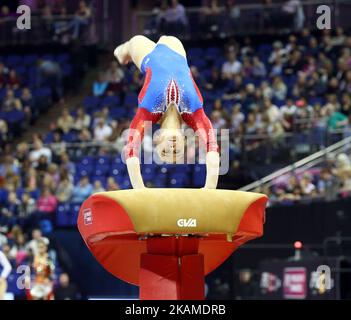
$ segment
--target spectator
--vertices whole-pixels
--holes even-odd
[[[102,192],[106,191],[105,188],[103,188],[101,181],[97,180],[94,183],[93,194],[100,192]]]
[[[29,88],[26,87],[22,89],[22,92],[20,100],[24,110],[27,109],[28,111],[26,112],[29,112],[34,113],[37,117],[37,109],[35,105],[34,100],[32,96],[32,94]]]
[[[230,50],[227,56],[228,58],[228,60],[223,64],[222,69],[222,77],[225,79],[232,79],[234,75],[238,74],[241,70],[242,69],[242,65],[240,61],[237,58],[236,54],[234,50]]]
[[[15,97],[14,92],[14,91],[9,89],[6,93],[6,96],[3,101],[2,106],[2,111],[7,112],[16,111],[14,110],[21,111],[22,109],[22,105],[21,100]]]
[[[84,176],[80,179],[80,181],[78,185],[74,187],[73,192],[72,198],[72,202],[77,203],[81,203],[85,200],[92,194],[93,190],[93,188],[89,181],[88,177]]]
[[[219,71],[217,67],[215,67],[215,66],[211,68],[211,73],[209,77],[204,85],[207,90],[216,91],[222,88],[224,83],[224,82]]]
[[[243,113],[241,111],[241,105],[239,104],[235,104],[232,109],[231,120],[231,126],[235,133],[243,123],[245,119],[245,117]]]
[[[73,194],[73,191],[74,187],[70,180],[66,177],[63,179],[62,179],[58,185],[56,192],[56,196],[59,202],[65,203],[69,202]]]
[[[338,182],[336,178],[332,173],[331,171],[326,168],[323,168],[320,173],[320,176],[317,185],[318,193],[328,201],[333,200],[336,198],[338,191]]]
[[[80,299],[80,295],[78,290],[75,284],[71,284],[69,276],[67,273],[61,273],[59,277],[59,283],[57,287],[56,287],[54,291],[54,295],[56,300],[75,300]]]
[[[67,153],[63,153],[62,155],[61,153],[60,166],[61,172],[66,172],[68,176],[72,176],[74,175],[76,171],[75,167],[75,163],[71,161]]]
[[[93,95],[99,97],[105,95],[106,90],[108,86],[108,82],[106,79],[105,75],[101,72],[100,72],[96,81],[94,81],[93,86]]]
[[[109,177],[107,181],[107,186],[106,191],[115,191],[120,189],[119,185],[118,185],[113,177]]]
[[[219,130],[225,127],[226,123],[225,119],[223,119],[220,111],[213,111],[211,114],[211,121],[213,128]]]
[[[90,125],[91,121],[91,119],[89,115],[85,113],[84,109],[81,107],[77,109],[77,114],[75,120],[74,118],[74,123],[73,127],[75,130],[80,131],[84,129],[88,129]]]
[[[47,86],[51,88],[56,99],[60,98],[63,94],[62,77],[62,71],[59,63],[50,60],[38,59],[38,69],[37,86],[42,87]]]
[[[33,229],[31,235],[32,239],[28,242],[26,246],[26,250],[29,252],[34,256],[35,256],[38,254],[39,250],[39,245],[40,241],[42,241],[48,246],[50,242],[49,239],[43,236],[41,230],[39,229]]]
[[[19,205],[18,216],[21,218],[25,218],[29,217],[32,213],[34,213],[36,209],[36,205],[35,201],[28,192],[24,192],[21,197],[21,200]]]
[[[6,122],[2,119],[0,119],[0,150],[1,150],[7,141],[8,137],[8,127]]]
[[[51,191],[48,187],[44,187],[40,196],[38,200],[37,201],[37,209],[38,211],[46,216],[52,216],[56,212],[57,204],[57,198],[53,195]]]
[[[267,72],[266,68],[264,64],[259,58],[258,56],[254,56],[253,58],[252,75],[257,78],[263,78],[266,76]]]
[[[335,106],[332,104],[328,104],[326,107],[328,118],[327,126],[329,130],[333,130],[341,128],[347,125],[348,119],[345,115],[336,110]]]
[[[8,76],[7,84],[10,89],[15,90],[16,90],[20,88],[21,82],[19,77],[14,69],[11,69]]]
[[[273,87],[272,85],[273,93],[273,97],[277,99],[282,101],[285,100],[285,99],[287,95],[287,87],[286,85],[281,78],[281,77],[276,76],[273,80]]]
[[[292,27],[297,30],[299,30],[303,28],[305,18],[303,8],[300,0],[289,0],[285,2],[285,3],[282,7],[282,15],[283,13],[282,19],[284,22],[284,26],[288,28]]]
[[[97,124],[94,130],[94,140],[102,142],[103,141],[107,141],[111,135],[112,133],[112,128],[108,125],[105,123],[105,119],[103,118],[99,118],[97,122]]]
[[[42,140],[38,137],[34,139],[33,148],[29,155],[29,158],[31,162],[34,166],[38,164],[38,161],[41,156],[45,156],[48,162],[50,163],[52,158],[52,153],[50,149],[43,146]]]
[[[72,38],[75,40],[79,38],[82,33],[82,32],[88,25],[91,18],[91,10],[90,8],[84,0],[80,0],[78,5],[78,9],[76,12],[75,17],[72,22],[73,31]]]
[[[42,239],[37,240],[37,246],[38,250],[33,259],[32,268],[34,271],[32,286],[30,289],[26,289],[27,299],[32,300],[53,300],[53,281],[52,281],[54,269],[54,265],[48,253],[47,243]]]
[[[171,0],[171,4],[167,9],[164,15],[165,29],[165,33],[173,35],[182,34],[184,34],[185,29],[187,25],[187,19],[185,10],[184,5],[180,4],[178,0]]]
[[[310,174],[306,173],[302,176],[302,177],[300,181],[300,187],[303,195],[307,196],[311,196],[315,194],[316,190],[316,188],[314,184],[312,182],[312,178]]]
[[[4,88],[7,82],[7,79],[9,71],[7,67],[1,62],[0,63],[0,89]]]
[[[88,129],[85,129],[81,130],[78,136],[78,142],[84,143],[84,142],[88,143],[91,142],[92,138],[92,136],[89,130]]]
[[[52,152],[52,161],[57,163],[59,160],[62,154],[66,152],[66,143],[63,141],[62,136],[61,130],[55,130],[53,133],[53,139],[50,148]]]
[[[64,108],[61,115],[58,119],[57,124],[59,129],[64,133],[68,133],[74,126],[74,120],[72,116],[70,114],[68,108]]]
[[[269,98],[265,98],[263,103],[264,105],[264,109],[268,117],[268,121],[271,123],[273,123],[280,120],[280,113],[279,109],[276,105],[272,104],[271,100]]]
[[[112,61],[114,62],[111,62],[110,66],[106,73],[106,79],[108,83],[107,91],[111,93],[120,93],[123,89],[124,83],[123,85],[123,80],[125,75],[123,69],[118,65],[117,61]]]
[[[19,233],[18,233],[16,237],[13,238],[14,242],[9,253],[10,258],[15,261],[16,265],[17,266],[18,266],[25,262],[26,259],[28,255],[26,248],[26,242],[25,235],[21,232]]]

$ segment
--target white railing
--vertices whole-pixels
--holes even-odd
[[[293,172],[298,169],[308,169],[313,167],[323,162],[328,154],[334,153],[345,152],[351,149],[351,137],[348,137],[336,143],[305,158],[296,162],[262,178],[248,185],[241,188],[240,191],[251,191],[259,188],[264,185],[270,185],[277,178],[283,175]]]

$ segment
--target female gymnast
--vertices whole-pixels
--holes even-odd
[[[217,186],[219,170],[219,157],[217,141],[211,124],[203,109],[203,100],[200,92],[191,74],[187,61],[185,50],[180,40],[172,36],[162,36],[157,43],[143,36],[138,35],[116,48],[114,54],[120,64],[125,65],[132,61],[146,77],[138,98],[138,108],[135,116],[131,123],[125,155],[128,172],[133,188],[145,188],[141,174],[138,153],[144,133],[145,120],[154,123],[160,122],[161,132],[157,140],[156,150],[161,160],[168,163],[175,163],[184,155],[184,136],[180,130],[183,121],[199,135],[200,141],[206,145],[206,166],[207,172],[205,188],[215,189]]]

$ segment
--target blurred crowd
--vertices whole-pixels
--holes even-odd
[[[28,238],[20,226],[16,225],[11,228],[4,226],[0,227],[0,245],[2,257],[1,267],[10,264],[1,280],[4,282],[8,292],[12,297],[6,296],[0,291],[0,300],[6,299],[51,300],[55,299],[62,300],[71,299],[69,300],[79,299],[80,295],[76,285],[71,283],[68,274],[61,269],[54,246],[48,237],[42,233],[42,230],[34,228]],[[50,231],[44,228],[45,232],[50,233]]]
[[[84,0],[75,1],[59,0],[20,0],[8,5],[5,4],[0,7],[0,27],[4,32],[0,32],[0,40],[6,41],[5,37],[13,36],[16,31],[12,25],[13,22],[6,19],[16,17],[16,5],[28,5],[31,9],[31,13],[36,19],[33,23],[37,27],[41,29],[41,33],[51,37],[56,42],[63,44],[68,44],[79,39],[80,41],[85,37],[89,36],[87,33],[89,32],[92,20],[92,15],[93,9],[91,5],[92,1]]]
[[[328,154],[327,158],[321,166],[307,170],[303,172],[296,172],[295,174],[287,175],[278,178],[269,185],[264,186],[256,191],[261,191],[269,196],[270,205],[278,204],[288,205],[300,202],[321,201],[330,201],[338,199],[346,198],[351,196],[351,159],[349,155],[345,153],[341,153],[337,155],[333,154]]]
[[[265,30],[265,32],[276,32],[277,28],[281,30],[301,30],[304,25],[305,19],[305,15],[302,4],[300,0],[291,0],[283,1],[279,4],[275,4],[271,0],[257,1],[256,7],[241,9],[240,5],[245,5],[245,1],[225,0],[212,0],[202,1],[202,6],[198,8],[189,8],[186,10],[188,3],[176,0],[158,0],[150,11],[150,15],[144,25],[144,32],[146,36],[157,37],[163,34],[174,35],[184,38],[195,35],[201,38],[208,38],[227,37],[247,28],[255,30]]]

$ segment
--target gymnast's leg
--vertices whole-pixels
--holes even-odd
[[[173,36],[161,36],[157,43],[158,44],[164,44],[174,51],[183,56],[186,58],[186,52],[182,43],[179,39]]]
[[[118,59],[119,63],[125,65],[132,61],[140,70],[142,62],[145,56],[149,54],[155,47],[156,43],[146,37],[141,35],[137,35],[132,38],[128,41],[120,45],[115,49],[114,54],[117,59]]]
[[[0,300],[4,300],[4,297],[7,290],[7,283],[6,279],[0,278]]]

